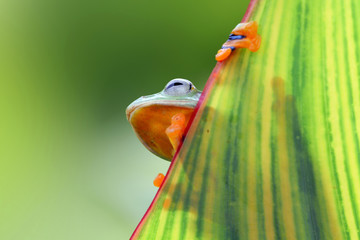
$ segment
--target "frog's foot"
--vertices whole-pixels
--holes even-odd
[[[164,180],[165,176],[161,173],[159,173],[154,180],[153,183],[155,187],[160,187]]]
[[[238,48],[248,48],[250,51],[255,52],[260,48],[261,38],[257,33],[258,26],[255,21],[250,21],[252,22],[238,24],[232,31],[227,41],[223,45],[221,49],[218,52],[216,56],[216,60],[220,62],[223,61],[229,57],[232,51]]]
[[[230,47],[222,47],[217,53],[215,58],[217,62],[218,61],[221,62],[228,58],[233,50],[234,49],[236,48]]]
[[[175,152],[181,143],[185,128],[186,128],[186,119],[184,114],[182,113],[178,113],[173,116],[171,120],[171,125],[167,128],[165,132],[169,139],[169,140],[173,147],[175,154]]]

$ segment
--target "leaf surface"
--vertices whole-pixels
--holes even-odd
[[[246,49],[236,50],[227,61],[217,64],[207,83],[193,120],[181,149],[175,157],[163,185],[133,235],[132,239],[358,239],[360,235],[360,137],[360,86],[359,82],[360,44],[360,22],[357,14],[360,4],[358,0],[291,0],[260,0],[251,2],[243,22],[254,20],[258,22],[262,43],[259,51],[253,53]]]

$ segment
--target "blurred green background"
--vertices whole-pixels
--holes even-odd
[[[98,1],[0,0],[0,240],[97,239],[128,239],[151,202],[157,190],[151,182],[159,172],[166,173],[169,163],[154,156],[141,145],[126,120],[125,111],[127,105],[140,96],[159,92],[168,81],[176,77],[188,78],[201,90],[215,64],[214,56],[232,29],[241,20],[249,0],[199,1],[182,0],[170,1],[160,0],[116,1],[110,0]]]

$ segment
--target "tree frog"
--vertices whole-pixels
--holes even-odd
[[[126,115],[129,122],[140,140],[146,148],[156,155],[170,162],[183,138],[184,131],[198,101],[200,97],[201,93],[190,81],[181,78],[177,78],[170,81],[161,92],[151,95],[140,97],[129,105],[126,110]],[[160,186],[164,177],[160,173],[154,181],[154,185]]]
[[[237,48],[248,48],[250,51],[255,52],[260,48],[261,38],[257,33],[258,26],[255,21],[250,21],[252,22],[238,24],[232,31],[227,41],[223,44],[222,48],[218,51],[215,58],[219,62],[223,61],[229,57],[232,52]]]

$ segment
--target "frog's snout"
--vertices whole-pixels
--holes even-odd
[[[129,108],[130,107],[127,107],[125,113],[126,111],[126,115],[128,122],[129,120],[130,114],[131,112]]]
[[[139,105],[139,101],[140,103],[144,98],[144,96],[141,96],[141,97],[132,102],[126,109],[126,112],[127,120],[130,122],[131,115],[134,111]]]
[[[130,118],[132,113],[133,113],[136,108],[137,107],[132,104],[130,104],[126,109],[126,116],[128,121],[130,122]]]

